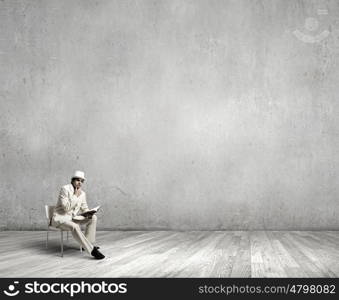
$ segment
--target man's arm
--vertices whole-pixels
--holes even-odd
[[[62,187],[59,194],[59,201],[61,205],[65,211],[69,211],[71,207],[71,204],[68,197],[67,190],[63,187]]]

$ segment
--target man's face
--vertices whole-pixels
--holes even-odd
[[[72,180],[72,184],[75,189],[80,189],[84,181],[83,179],[77,178],[73,178]]]

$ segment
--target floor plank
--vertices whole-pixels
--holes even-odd
[[[246,277],[339,277],[339,231],[98,231],[97,236],[97,242],[106,256],[104,260],[96,261],[85,253],[80,253],[78,246],[71,236],[69,241],[64,240],[64,258],[60,256],[60,232],[50,233],[49,249],[45,248],[46,238],[46,231],[1,231],[0,236],[0,277],[7,277]]]

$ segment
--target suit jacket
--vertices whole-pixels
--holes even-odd
[[[67,184],[62,187],[60,191],[57,203],[55,207],[52,219],[52,225],[56,227],[68,221],[72,221],[72,218],[80,213],[82,213],[89,210],[87,203],[86,197],[86,193],[82,190],[80,195],[78,198],[74,193],[74,188],[72,184]]]

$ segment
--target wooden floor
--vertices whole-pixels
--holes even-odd
[[[100,261],[92,259],[88,254],[80,252],[78,247],[71,237],[69,242],[65,246],[64,258],[60,257],[60,232],[52,232],[50,236],[50,246],[47,250],[45,246],[46,232],[40,231],[1,231],[0,236],[0,277],[7,277],[247,277],[339,277],[339,231],[188,231],[184,232],[172,231],[101,231],[97,233],[97,242],[106,258]]]

